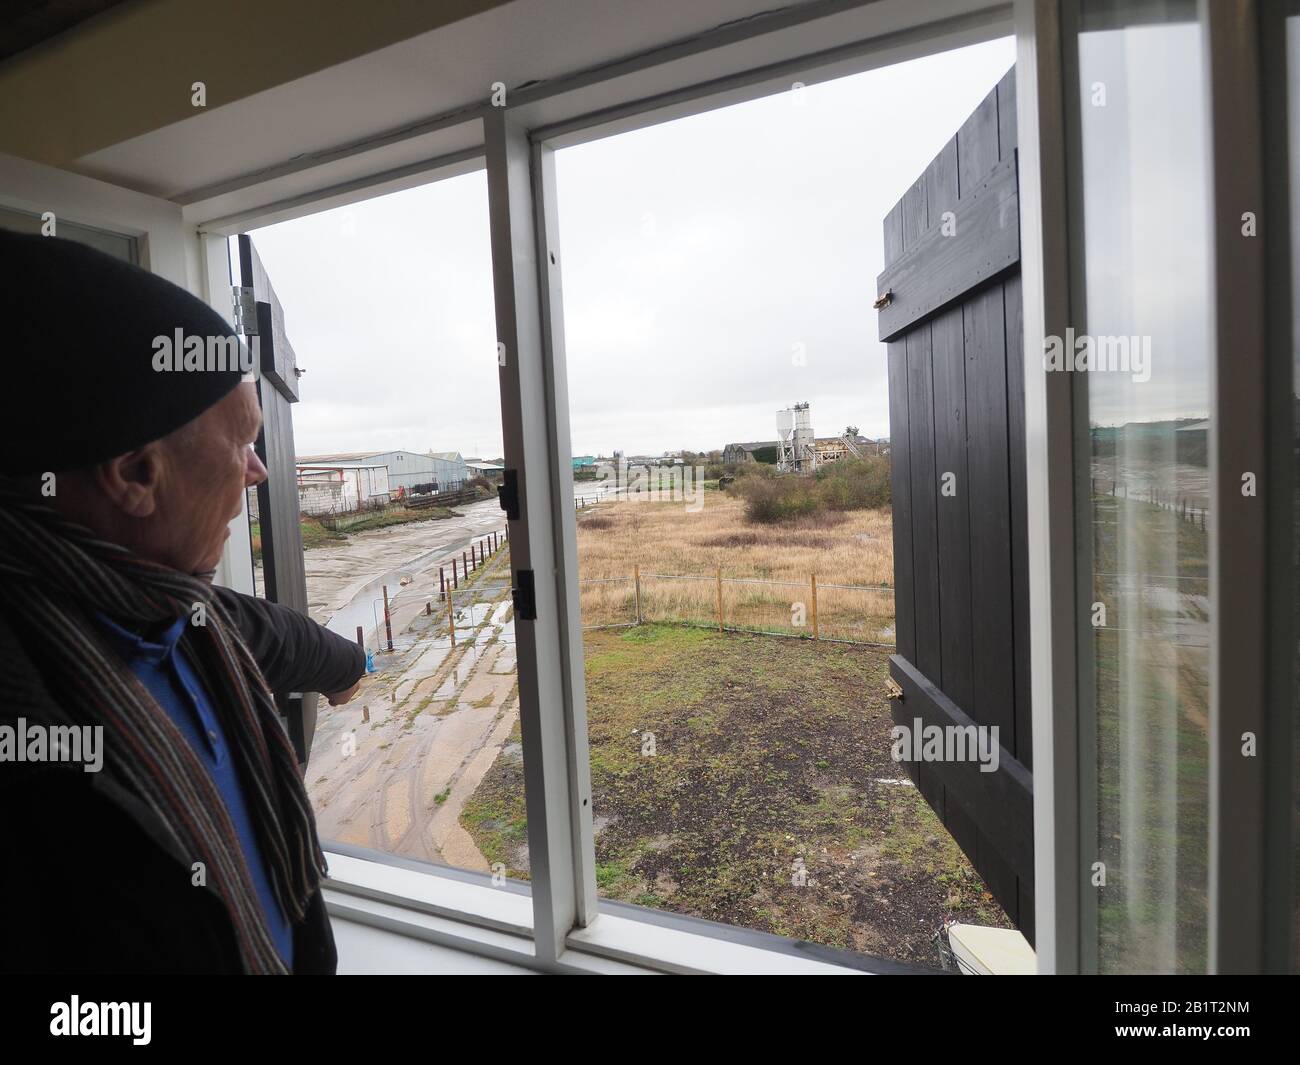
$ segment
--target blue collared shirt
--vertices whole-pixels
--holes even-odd
[[[179,728],[208,771],[224,801],[236,831],[273,940],[287,967],[293,968],[293,928],[277,900],[226,738],[209,696],[184,654],[175,650],[189,620],[188,614],[179,618],[151,642],[99,614],[98,621],[135,675]]]

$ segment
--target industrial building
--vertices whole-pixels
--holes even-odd
[[[499,478],[505,467],[500,463],[487,461],[479,459],[466,459],[465,464],[470,477],[480,476],[490,479]]]
[[[754,461],[775,463],[779,448],[778,441],[774,440],[764,441],[731,443],[726,445],[723,451],[723,463],[728,464],[737,464]]]
[[[723,463],[738,464],[754,461],[775,464],[784,472],[810,472],[823,465],[846,458],[858,458],[889,453],[888,440],[872,440],[860,435],[856,426],[848,426],[840,436],[816,437],[813,429],[809,403],[800,403],[777,412],[778,440],[727,444],[723,452]]]
[[[324,455],[299,456],[297,463],[300,473],[305,468],[334,467],[381,466],[387,469],[388,492],[395,494],[404,489],[408,493],[429,485],[431,491],[444,491],[461,487],[471,475],[460,452],[434,452],[420,453],[402,450],[383,452],[347,453]]]
[[[364,463],[343,463],[312,465],[301,462],[297,464],[297,474],[300,511],[310,514],[344,513],[389,502],[390,494],[388,467],[382,464]]]
[[[816,462],[818,466],[845,458],[889,454],[889,445],[887,440],[873,440],[848,431],[838,437],[820,437],[815,439]]]

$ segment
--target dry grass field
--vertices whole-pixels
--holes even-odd
[[[584,654],[597,883],[600,895],[894,959],[937,965],[932,936],[946,918],[1007,927],[1008,921],[964,855],[890,754],[887,649],[831,643],[829,639],[893,642],[892,539],[889,510],[857,510],[770,524],[748,523],[743,501],[710,489],[701,510],[691,514],[681,502],[608,502],[581,511],[577,524],[581,601],[585,626],[627,626],[584,633]],[[459,819],[489,863],[501,863],[510,876],[527,878],[527,828],[519,725]],[[811,576],[818,577],[818,642],[735,632],[758,627],[797,636],[811,637]],[[717,567],[722,567],[725,634],[717,630]],[[641,625],[630,625],[636,618],[634,566],[641,571]],[[799,605],[809,613],[803,625],[795,623]],[[696,580],[670,580],[653,574],[684,575]]]
[[[745,521],[743,500],[710,490],[701,509],[690,513],[682,502],[623,501],[603,503],[582,512],[577,525],[583,623],[590,627],[633,623],[637,618],[636,571],[640,573],[640,619],[644,622],[685,622],[716,626],[718,618],[718,572],[721,568],[723,625],[812,637],[814,630],[812,576],[817,575],[816,626],[819,638],[893,644],[892,539],[889,510],[833,512],[785,524],[759,525]]]
[[[939,965],[932,937],[946,919],[1008,927],[1006,916],[934,813],[890,756],[887,652],[871,648],[659,625],[587,633],[584,642],[597,886],[601,896],[907,962]],[[460,821],[490,863],[501,863],[510,877],[528,878],[527,825],[518,723],[508,743],[464,809]]]

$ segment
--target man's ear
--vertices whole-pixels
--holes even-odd
[[[154,441],[141,448],[101,463],[93,469],[95,482],[109,501],[127,516],[139,519],[149,517],[156,510],[164,473],[165,463],[160,441]]]

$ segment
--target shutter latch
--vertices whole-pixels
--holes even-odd
[[[502,483],[498,487],[498,493],[499,505],[506,514],[508,520],[519,520],[520,512],[517,471],[512,469],[505,469],[503,473]]]
[[[511,594],[514,606],[515,618],[519,620],[536,620],[537,616],[536,606],[534,570],[529,569],[518,571],[517,576],[518,584],[512,588]]]

